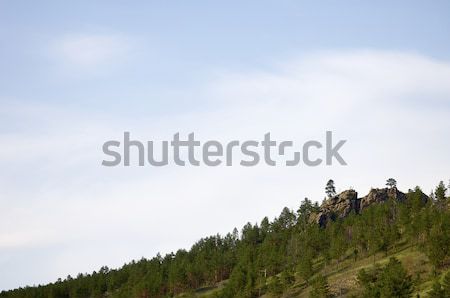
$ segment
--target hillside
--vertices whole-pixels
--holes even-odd
[[[311,276],[311,279],[318,275],[322,275],[326,277],[329,285],[330,297],[361,297],[363,294],[357,278],[358,272],[362,269],[370,270],[377,266],[381,266],[386,265],[391,257],[394,257],[401,261],[410,276],[419,277],[415,282],[415,293],[420,295],[420,297],[434,297],[429,295],[434,281],[443,279],[446,272],[444,269],[441,274],[433,275],[433,268],[425,254],[410,246],[400,243],[397,250],[387,254],[381,253],[359,259],[356,261],[350,258],[339,262],[334,262],[330,264],[324,264],[318,261],[315,265],[317,269],[316,274]],[[265,298],[276,297],[309,297],[312,287],[306,283],[303,279],[296,276],[296,280],[279,294],[275,293],[267,293],[260,296]],[[216,297],[218,292],[224,288],[226,281],[210,287],[203,287],[190,292],[180,294],[175,297],[195,298],[205,297]],[[273,282],[273,278],[269,278],[268,283]]]
[[[237,229],[224,236],[217,235],[204,238],[195,243],[189,251],[182,250],[162,256],[130,262],[119,269],[102,268],[97,272],[79,275],[75,278],[69,277],[47,285],[0,292],[0,297],[178,297],[415,297],[450,297],[450,228],[450,208],[445,185],[441,182],[429,197],[418,187],[403,194],[395,185],[379,189],[371,189],[367,195],[360,198],[355,190],[347,190],[339,194],[334,192],[334,183],[328,183],[327,188],[328,197],[320,206],[304,198],[296,212],[285,207],[280,215],[271,222],[266,216],[259,224],[247,223],[239,233]]]

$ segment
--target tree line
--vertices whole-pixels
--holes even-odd
[[[266,217],[259,223],[247,223],[240,231],[236,229],[225,235],[216,235],[200,239],[188,250],[181,249],[176,252],[131,262],[118,269],[111,269],[105,266],[94,272],[58,280],[52,284],[21,288],[0,293],[0,298],[27,297],[76,298],[99,297],[126,298],[173,297],[181,293],[189,293],[201,287],[213,286],[226,279],[225,287],[214,293],[214,297],[238,297],[247,298],[256,297],[268,292],[275,296],[282,293],[299,279],[312,286],[311,297],[330,297],[326,278],[318,274],[317,260],[323,260],[324,264],[350,259],[357,260],[383,252],[387,255],[401,241],[409,243],[427,255],[436,273],[448,267],[450,262],[450,224],[449,199],[446,195],[446,186],[441,182],[430,196],[425,196],[419,187],[408,191],[406,202],[400,203],[392,200],[366,208],[361,214],[351,214],[345,218],[331,221],[323,228],[310,220],[312,214],[319,211],[319,205],[305,198],[296,211],[285,207],[279,216],[271,221]],[[391,259],[386,267],[358,273],[358,280],[367,297],[411,297],[414,285],[397,259]],[[436,282],[433,288],[436,297],[449,297],[445,283]],[[332,196],[336,194],[333,182],[326,185],[326,194]]]

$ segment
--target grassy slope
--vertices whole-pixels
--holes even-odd
[[[337,297],[358,297],[361,291],[357,282],[356,277],[359,270],[372,268],[375,264],[383,265],[387,263],[390,257],[395,257],[399,259],[412,277],[415,284],[414,298],[417,292],[422,297],[428,297],[426,293],[430,290],[435,277],[433,275],[431,266],[426,256],[416,249],[406,245],[400,245],[395,249],[391,250],[386,256],[384,253],[379,253],[374,256],[370,256],[356,260],[348,258],[338,263],[334,262],[330,264],[326,264],[322,261],[318,261],[315,265],[317,272],[327,277],[330,289]],[[283,297],[308,297],[310,288],[303,280],[297,279],[296,283],[284,293]],[[206,298],[223,287],[223,282],[215,287],[199,289],[191,293],[184,293],[178,297],[202,297]],[[267,294],[263,298],[269,298],[274,296]]]
[[[403,247],[387,255],[383,253],[377,254],[375,257],[371,256],[356,261],[349,259],[341,262],[328,265],[323,268],[320,273],[327,277],[331,292],[338,297],[342,297],[359,296],[361,290],[359,286],[356,278],[359,270],[364,269],[368,269],[372,267],[376,264],[383,265],[387,263],[390,257],[395,257],[399,259],[412,277],[416,284],[415,293],[420,293],[422,297],[426,297],[425,293],[431,289],[433,276],[431,267],[426,256],[420,252],[410,247]],[[301,288],[296,291],[290,290],[286,293],[288,297],[308,297],[310,287],[306,287],[305,283],[301,283],[293,287]]]

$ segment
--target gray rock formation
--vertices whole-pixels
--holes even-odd
[[[398,202],[404,202],[406,199],[406,195],[402,192],[401,192],[395,187],[391,188],[373,189],[371,189],[369,193],[364,197],[360,199],[360,211],[375,203],[381,203],[391,199]]]
[[[370,205],[384,202],[391,199],[397,202],[404,202],[406,199],[406,195],[395,187],[391,188],[371,189],[367,195],[361,198],[357,198],[357,192],[353,190],[347,190],[335,196],[325,200],[320,207],[319,212],[315,213],[311,215],[310,221],[318,224],[321,226],[325,226],[330,221],[340,218],[344,218],[353,212],[357,215]]]
[[[357,192],[353,190],[347,190],[335,196],[325,200],[322,204],[318,213],[312,215],[311,221],[315,222],[323,226],[330,220],[334,220],[338,218],[343,218],[349,215],[352,211],[359,212],[359,201],[357,197]]]

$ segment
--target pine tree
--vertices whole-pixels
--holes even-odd
[[[373,269],[369,271],[364,270],[366,269],[361,269],[358,273],[358,274],[357,278],[359,283],[363,286],[364,290],[362,297],[367,298],[376,298],[380,297],[380,289],[377,283],[379,274],[380,274],[381,269],[379,265],[375,265]]]
[[[436,202],[439,208],[444,209],[446,205],[447,200],[446,199],[446,193],[447,189],[444,184],[442,180],[436,188],[435,193],[434,191]]]
[[[330,198],[336,195],[336,191],[335,187],[334,182],[331,178],[327,183],[325,189],[326,195]]]
[[[386,185],[390,188],[396,187],[397,181],[393,178],[389,178],[388,180],[387,178]]]
[[[289,270],[285,270],[281,272],[280,277],[280,281],[284,290],[285,290],[295,282],[295,277],[293,273]]]
[[[327,280],[323,275],[320,275],[314,279],[312,283],[312,288],[310,292],[310,298],[326,298],[331,297]]]
[[[268,289],[270,293],[275,295],[277,296],[282,294],[283,292],[283,286],[279,277],[278,276],[274,276],[272,279],[271,283],[269,285]]]
[[[300,207],[297,211],[297,222],[299,226],[303,229],[309,222],[309,219],[312,212],[316,211],[316,208],[308,198],[305,198],[301,203]]]
[[[299,262],[297,268],[299,275],[308,283],[310,278],[313,274],[313,263],[312,258],[313,252],[312,254],[311,249],[307,249],[302,255],[299,260]]]
[[[395,258],[390,258],[389,262],[384,269],[381,274],[379,281],[380,293],[382,298],[395,297],[401,298],[404,297],[410,297],[413,290],[413,286],[411,278],[407,273],[400,262]]]
[[[429,258],[432,264],[437,268],[442,267],[443,263],[450,255],[450,214],[442,214],[441,217],[435,218],[431,228],[429,231],[429,236],[426,243],[425,248],[425,252]]]
[[[368,272],[362,269],[358,274],[358,280],[364,288],[363,297],[371,298],[373,297],[388,298],[392,297],[403,298],[411,297],[413,289],[413,285],[411,277],[407,273],[400,262],[395,258],[390,258],[388,264],[383,268],[375,267],[372,271]]]

